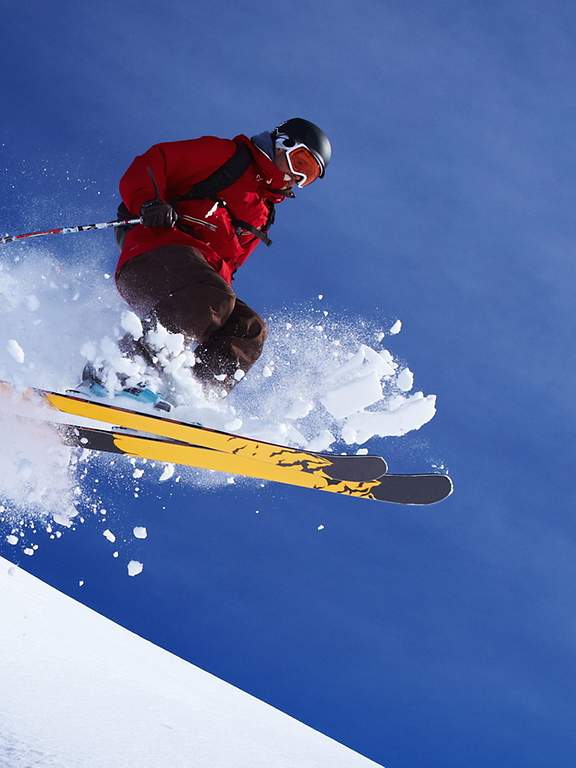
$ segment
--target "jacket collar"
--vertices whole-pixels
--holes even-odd
[[[260,149],[274,162],[275,144],[271,133],[267,131],[251,137],[251,142]]]
[[[270,133],[270,146],[266,145],[265,134],[261,134],[255,138],[257,142],[242,134],[234,137],[234,141],[242,143],[248,147],[252,154],[259,171],[268,194],[276,203],[282,200],[286,197],[293,196],[293,193],[285,192],[280,191],[284,183],[283,174],[273,161],[267,150],[274,152],[274,145]]]

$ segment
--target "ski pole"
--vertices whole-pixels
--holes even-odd
[[[49,235],[68,234],[101,229],[116,228],[122,226],[140,224],[142,219],[136,217],[135,219],[114,221],[92,224],[57,228],[14,235],[6,235],[0,238],[0,245],[20,240],[41,236]]]

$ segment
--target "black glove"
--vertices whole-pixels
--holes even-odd
[[[141,210],[142,225],[149,227],[171,228],[175,226],[178,216],[175,210],[170,204],[159,199],[155,199],[143,203]]]

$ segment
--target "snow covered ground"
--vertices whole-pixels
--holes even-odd
[[[381,327],[360,319],[355,322],[332,316],[326,298],[319,294],[309,306],[269,318],[270,337],[261,360],[228,398],[219,397],[217,380],[211,397],[203,396],[193,376],[194,354],[179,334],[170,334],[161,328],[147,336],[169,378],[178,407],[172,412],[173,418],[199,422],[208,426],[311,450],[366,453],[365,444],[377,436],[400,436],[424,426],[436,413],[436,396],[414,389],[414,373],[385,347],[386,339],[402,331],[400,320],[389,321]],[[144,360],[132,362],[118,353],[117,340],[127,332],[139,339],[143,327],[117,296],[112,277],[97,270],[98,258],[86,265],[58,263],[45,250],[31,247],[0,263],[0,378],[22,387],[33,385],[61,391],[76,384],[86,359],[107,367],[109,387],[113,390],[119,370],[135,384],[146,375]],[[68,527],[89,511],[98,514],[98,490],[79,480],[90,476],[93,457],[72,455],[47,428],[14,419],[14,406],[0,397],[0,429],[14,435],[13,449],[0,454],[0,531],[15,546],[21,544],[26,555],[34,555],[34,548],[24,544],[23,527],[30,518],[49,529],[51,536],[60,535],[51,525]],[[184,480],[204,485],[232,484],[234,479],[200,471],[184,473]],[[162,482],[181,481],[170,466],[151,467]],[[118,460],[113,470],[143,474],[143,468],[130,468],[126,460]]]
[[[368,768],[376,764],[230,685],[138,637],[0,558],[0,768],[113,768],[134,766],[140,768],[272,768]]]

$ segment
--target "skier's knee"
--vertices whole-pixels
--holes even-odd
[[[243,336],[246,338],[253,339],[257,345],[263,346],[268,336],[268,327],[266,321],[261,316],[254,312],[248,320],[246,321]]]
[[[213,297],[209,307],[210,323],[213,329],[220,329],[228,320],[234,309],[236,301],[236,297],[234,293],[222,292],[217,296]]]
[[[261,325],[260,336],[263,345],[266,340],[267,340],[269,331],[268,330],[268,326],[265,320],[260,316],[258,316],[258,319]]]

